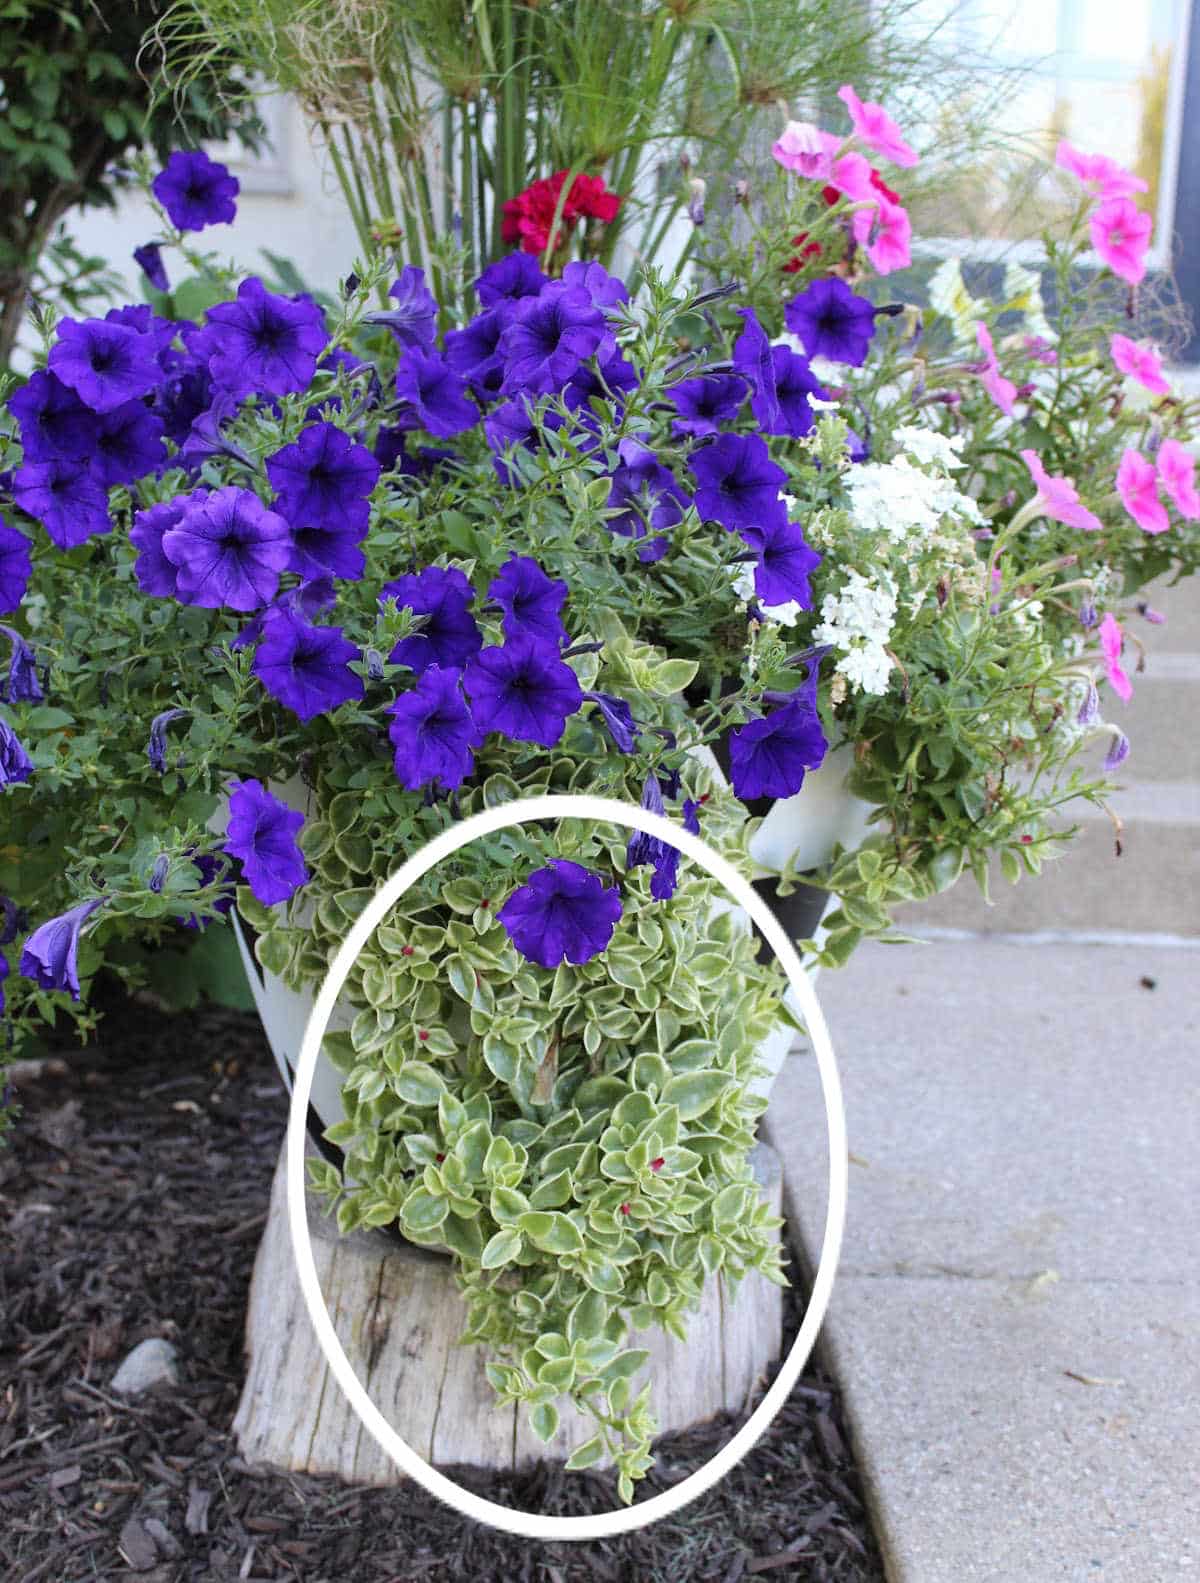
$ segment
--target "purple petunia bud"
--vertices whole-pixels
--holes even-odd
[[[176,708],[165,711],[156,716],[152,722],[147,749],[147,755],[151,768],[161,775],[167,773],[166,750],[167,745],[166,728],[172,721],[186,715],[188,711]]]
[[[1103,763],[1103,768],[1106,773],[1110,773],[1118,767],[1128,758],[1130,751],[1130,743],[1124,732],[1115,726],[1110,728],[1113,734],[1112,743]]]
[[[156,859],[147,885],[151,892],[157,894],[161,893],[170,865],[169,855],[161,852]]]
[[[11,628],[0,626],[0,631],[10,638],[12,647],[8,679],[5,688],[0,693],[0,698],[11,704],[23,702],[40,702],[45,695],[37,676],[35,655],[33,650],[19,633]]]
[[[1085,630],[1090,630],[1098,624],[1099,616],[1094,602],[1086,598],[1081,604],[1078,614],[1078,618],[1081,625]]]
[[[692,224],[698,227],[703,225],[705,221],[705,206],[706,182],[701,178],[696,177],[689,182],[689,199],[687,207],[687,214]]]
[[[1146,620],[1154,625],[1166,624],[1167,620],[1166,615],[1150,606],[1144,601],[1139,601],[1136,606],[1137,612]]]
[[[1098,691],[1094,683],[1089,681],[1086,695],[1076,717],[1079,725],[1087,727],[1095,724],[1100,716],[1100,703]]]

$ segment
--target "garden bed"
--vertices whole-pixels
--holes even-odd
[[[341,1580],[352,1566],[358,1583],[449,1577],[556,1583],[596,1579],[624,1583],[777,1576],[856,1583],[883,1578],[835,1389],[812,1365],[763,1443],[718,1488],[679,1515],[622,1539],[575,1546],[534,1544],[480,1529],[416,1489],[360,1490],[330,1479],[252,1474],[237,1455],[229,1430],[242,1382],[241,1340],[247,1289],[287,1110],[255,1020],[216,1009],[170,1020],[142,1008],[120,1008],[104,1023],[102,1044],[49,1062],[18,1089],[23,1113],[0,1160],[0,1203],[9,1250],[0,1269],[0,1519],[7,1538],[2,1583],[74,1583],[139,1576],[151,1583],[235,1579]],[[518,1477],[462,1472],[462,1483],[495,1501],[533,1510],[573,1515],[617,1506],[613,1478],[541,1465]],[[180,1383],[128,1400],[109,1389],[118,1364],[139,1340],[167,1338],[178,1350]],[[650,1496],[700,1466],[730,1433],[728,1421],[660,1440],[657,1466],[638,1493]]]

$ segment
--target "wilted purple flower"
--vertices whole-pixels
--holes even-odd
[[[9,398],[8,408],[18,423],[25,464],[62,459],[77,463],[87,460],[94,448],[97,426],[97,415],[79,399],[78,395],[51,372],[38,370]]]
[[[93,535],[107,532],[110,527],[106,490],[92,475],[87,461],[75,462],[60,459],[44,463],[32,463],[22,466],[13,477],[12,496],[22,510],[42,523],[48,535],[58,548],[66,550],[84,542]]]
[[[503,360],[499,351],[499,341],[507,319],[500,309],[483,311],[461,329],[448,332],[445,338],[445,362],[481,399],[490,399],[498,393],[503,377]]]
[[[4,719],[0,716],[0,788],[9,784],[28,781],[32,776],[34,767],[17,736]]]
[[[1130,752],[1130,743],[1124,732],[1115,726],[1110,727],[1112,739],[1110,747],[1103,762],[1103,768],[1106,773],[1110,773],[1120,766],[1128,757]]]
[[[189,711],[179,708],[173,708],[162,712],[152,720],[147,749],[147,756],[151,769],[160,775],[165,775],[167,768],[166,754],[167,744],[166,728],[172,721],[186,716]]]
[[[788,521],[786,517],[760,530],[743,529],[742,536],[758,553],[754,582],[756,594],[767,605],[779,605],[794,601],[806,610],[812,607],[812,596],[807,575],[822,562],[822,557],[806,543],[800,524]]]
[[[853,366],[864,364],[875,327],[875,306],[866,299],[858,296],[837,276],[826,276],[813,281],[806,290],[786,303],[784,312],[787,328],[802,340],[808,358],[820,356]]]
[[[1144,601],[1139,601],[1136,606],[1137,612],[1146,620],[1152,624],[1164,624],[1168,621],[1166,615],[1150,606]],[[4,606],[0,602],[0,610]]]
[[[699,227],[704,225],[706,218],[706,210],[705,203],[707,188],[707,184],[703,178],[695,177],[689,181],[689,196],[686,211],[689,219],[694,226]]]
[[[619,465],[613,474],[607,506],[620,512],[605,522],[609,530],[623,536],[639,538],[647,533],[668,531],[681,520],[691,501],[670,469],[660,462],[655,454],[637,440],[627,437],[618,446]]]
[[[505,362],[504,393],[534,395],[558,391],[573,377],[583,360],[598,351],[609,334],[603,315],[593,304],[587,290],[555,280],[544,287],[538,297],[520,299],[511,310],[511,318],[501,337],[500,348]]]
[[[464,382],[441,355],[409,350],[401,358],[396,374],[396,393],[401,401],[409,403],[421,424],[430,433],[439,437],[449,437],[470,429],[479,421],[480,411],[467,395]]]
[[[271,455],[265,462],[266,473],[277,496],[276,507],[296,529],[312,527],[327,531],[340,531],[362,537],[369,520],[368,496],[375,487],[382,469],[368,450],[330,422],[319,422],[301,432],[296,441]]]
[[[231,873],[233,868],[231,860],[224,854],[210,855],[191,852],[189,856],[192,865],[199,872],[201,887],[207,888]],[[218,915],[227,915],[232,908],[235,900],[235,887],[231,881],[224,887],[222,892],[211,904]],[[186,928],[201,931],[206,929],[211,919],[192,913],[187,915],[176,915],[176,920]]]
[[[815,412],[808,398],[812,395],[822,400],[827,399],[827,393],[813,374],[807,358],[796,353],[785,346],[776,346],[771,349],[775,375],[775,387],[779,413],[778,425],[766,432],[796,438],[803,438],[811,432],[815,422]]]
[[[171,501],[156,504],[136,513],[129,537],[138,554],[134,567],[135,576],[143,591],[157,597],[176,597],[178,569],[163,553],[162,542],[165,532],[179,525],[186,512],[208,498],[208,490],[198,490],[189,495],[178,496]]]
[[[561,739],[567,718],[580,708],[584,697],[574,670],[560,658],[556,647],[527,636],[510,637],[503,646],[483,649],[467,666],[464,681],[476,723],[483,732],[496,731],[511,738],[551,747]]]
[[[381,601],[390,597],[400,606],[410,608],[415,614],[426,618],[419,631],[398,641],[389,658],[390,663],[406,665],[419,675],[434,664],[446,669],[461,669],[482,647],[483,639],[470,612],[475,590],[460,569],[429,567],[416,575],[407,575],[385,585],[378,595]]]
[[[0,894],[0,947],[7,946],[28,926],[25,911],[10,897]]]
[[[758,530],[786,518],[786,510],[779,491],[787,476],[784,470],[771,460],[765,442],[756,435],[721,434],[715,441],[693,453],[689,463],[698,483],[695,500],[700,516],[717,522],[729,531],[748,528]]]
[[[733,732],[730,738],[731,781],[736,796],[748,802],[761,797],[786,798],[800,791],[806,771],[820,768],[827,746],[816,704],[817,665],[813,666],[807,679],[788,702]]]
[[[502,628],[506,637],[526,635],[557,646],[569,639],[560,614],[568,594],[567,582],[549,578],[534,559],[512,553],[488,588],[488,595],[500,605],[503,611]]]
[[[141,269],[152,287],[163,293],[170,292],[170,284],[162,258],[160,244],[151,242],[135,248],[132,255],[134,260]]]
[[[521,397],[496,406],[485,418],[484,431],[487,444],[493,455],[493,465],[501,483],[508,487],[520,482],[520,478],[503,458],[505,453],[516,448],[532,449],[537,441],[537,433],[529,402]]]
[[[269,693],[303,721],[333,710],[347,700],[362,700],[365,691],[361,678],[349,669],[349,662],[361,659],[359,648],[344,638],[340,627],[314,627],[287,609],[278,609],[267,620],[251,667]]]
[[[612,739],[619,751],[627,753],[634,751],[639,730],[633,717],[631,707],[627,701],[614,695],[598,692],[584,692],[584,701],[596,705]]]
[[[775,382],[775,367],[771,345],[752,308],[737,309],[746,326],[734,342],[732,359],[735,371],[743,375],[751,388],[750,403],[752,412],[759,425],[768,434],[780,433],[781,417]]]
[[[58,339],[49,354],[48,368],[62,383],[75,391],[82,403],[96,413],[104,413],[149,393],[161,377],[154,339],[120,323],[99,320],[77,321],[67,317],[58,325]]]
[[[19,632],[7,627],[0,629],[10,640],[11,652],[7,683],[0,695],[0,699],[10,704],[42,701],[44,693],[37,676],[35,653]]]
[[[388,730],[394,747],[394,769],[403,787],[413,791],[436,784],[448,791],[456,789],[471,774],[474,764],[473,749],[483,740],[460,689],[461,671],[432,666],[422,674],[414,691],[399,696],[388,711],[393,718]]]
[[[10,973],[9,964],[6,957],[0,953],[0,1013],[3,1013],[6,1007],[6,1000],[4,988],[4,982]],[[0,1103],[7,1103],[8,1096],[6,1087],[4,1095],[0,1097]]]
[[[273,796],[256,779],[230,782],[229,813],[225,850],[242,863],[245,877],[255,898],[267,907],[287,900],[310,876],[295,837],[304,822],[304,815]]]
[[[611,274],[598,261],[573,261],[565,266],[562,272],[562,281],[569,288],[586,290],[594,306],[601,310],[629,302],[629,292],[624,283],[617,277]]]
[[[686,830],[695,835],[699,836],[700,832],[699,810],[700,802],[690,799],[684,799],[682,807],[682,822]]]
[[[310,299],[294,300],[269,292],[257,276],[241,281],[235,301],[217,304],[208,311],[206,327],[193,339],[192,350],[206,357],[214,385],[238,398],[250,395],[270,397],[304,390],[311,382],[327,339],[322,309]]]
[[[367,315],[367,322],[386,325],[401,345],[423,351],[432,351],[436,342],[438,304],[426,284],[424,269],[409,265],[404,267],[395,283],[389,289],[388,295],[397,304],[394,309]]]
[[[20,531],[9,527],[0,518],[0,613],[6,613],[17,609],[24,597],[32,572],[31,548],[29,539]]]
[[[229,223],[235,219],[239,182],[224,165],[214,161],[201,151],[176,151],[170,155],[165,167],[152,181],[152,191],[167,213],[172,223],[179,231],[199,231],[212,224]]]
[[[182,602],[206,608],[226,607],[246,612],[269,602],[292,555],[292,541],[289,526],[281,516],[267,509],[253,492],[228,485],[208,495],[203,501],[190,503],[178,523],[164,531],[161,543],[163,555],[177,568],[176,595]]]
[[[669,389],[668,398],[680,416],[672,422],[672,433],[676,438],[701,437],[718,433],[718,424],[736,418],[747,396],[747,383],[740,375],[714,375],[685,380]]]
[[[153,472],[167,461],[162,422],[142,401],[132,401],[117,408],[99,418],[91,466],[93,474],[105,488],[127,483]]]
[[[1079,725],[1089,727],[1095,724],[1099,720],[1101,707],[1098,690],[1093,682],[1089,679],[1084,699],[1078,711],[1076,718]]]
[[[532,872],[525,884],[513,892],[496,915],[521,956],[545,968],[555,968],[564,960],[577,966],[589,961],[606,949],[622,913],[620,895],[614,887],[605,887],[600,876],[569,860],[552,859],[548,867]]]
[[[652,897],[657,900],[668,900],[675,894],[680,851],[657,837],[636,830],[628,839],[626,855],[627,871],[642,865],[651,865],[655,869],[650,888]],[[663,815],[665,811],[661,789],[655,774],[647,777],[640,805],[652,813]]]
[[[98,897],[84,902],[64,914],[50,920],[32,933],[25,942],[20,961],[20,971],[24,976],[34,980],[43,991],[68,990],[76,1003],[80,997],[77,957],[80,934],[85,923],[108,898]]]
[[[160,894],[169,871],[170,863],[169,855],[161,851],[155,860],[148,881],[148,889],[155,894]]]
[[[507,304],[538,295],[547,281],[534,256],[518,251],[504,256],[484,269],[475,283],[476,292],[480,302],[486,308]]]

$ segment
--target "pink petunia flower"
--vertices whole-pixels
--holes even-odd
[[[808,179],[826,181],[831,177],[833,155],[841,145],[841,140],[808,122],[788,121],[779,138],[772,147],[772,155],[780,165]]]
[[[1102,531],[1103,524],[1089,509],[1082,505],[1072,482],[1066,477],[1047,474],[1038,455],[1033,450],[1024,450],[1020,453],[1033,479],[1045,515],[1053,520],[1084,531]]]
[[[891,192],[882,185],[866,158],[852,151],[835,161],[829,177],[829,186],[856,204],[870,205],[858,210],[851,218],[851,228],[855,241],[865,249],[873,268],[880,276],[911,265],[911,223],[907,212]]]
[[[986,361],[979,371],[981,381],[991,398],[1006,416],[1012,416],[1017,395],[1017,386],[1001,374],[991,335],[985,323],[978,321],[976,328],[976,337],[978,345],[985,355]]]
[[[1129,677],[1120,664],[1120,659],[1124,641],[1121,627],[1112,614],[1108,612],[1101,622],[1098,633],[1107,679],[1119,697],[1127,703],[1131,698],[1133,690]]]
[[[1148,191],[1147,183],[1102,154],[1084,154],[1065,139],[1058,144],[1055,160],[1056,165],[1076,177],[1081,184],[1092,189],[1101,201]]]
[[[903,137],[897,125],[878,104],[861,101],[852,86],[848,84],[840,88],[837,95],[847,107],[856,134],[867,147],[901,167],[912,167],[918,163],[919,156]]]
[[[1196,458],[1176,439],[1168,439],[1163,441],[1157,454],[1157,468],[1159,480],[1181,515],[1190,520],[1200,519],[1200,496],[1195,485]]]
[[[1140,344],[1121,334],[1113,334],[1110,343],[1114,364],[1120,372],[1135,379],[1145,388],[1155,394],[1169,394],[1171,388],[1163,373],[1160,360],[1152,348]]]
[[[1116,197],[1102,202],[1091,215],[1090,229],[1093,246],[1104,262],[1114,273],[1131,284],[1138,284],[1146,274],[1145,255],[1149,247],[1153,228],[1152,216],[1138,210],[1128,197]]]
[[[1146,460],[1137,449],[1126,448],[1121,459],[1116,480],[1118,492],[1127,511],[1144,531],[1150,534],[1158,534],[1168,530],[1170,526],[1169,516],[1157,493],[1157,474],[1154,464]]]

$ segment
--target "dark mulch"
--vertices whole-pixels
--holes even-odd
[[[287,1110],[260,1033],[251,1018],[215,1009],[174,1020],[129,1007],[104,1024],[104,1045],[53,1062],[19,1090],[25,1110],[0,1158],[0,1577],[2,1583],[290,1579],[311,1583],[378,1583],[463,1577],[483,1583],[658,1583],[780,1577],[860,1583],[883,1578],[833,1386],[812,1368],[765,1440],[719,1487],[678,1515],[621,1540],[551,1546],[516,1540],[468,1522],[412,1486],[390,1491],[353,1488],[332,1479],[251,1474],[237,1455],[229,1431],[241,1384],[243,1307]],[[544,1465],[516,1478],[462,1472],[462,1483],[505,1504],[565,1515],[614,1507],[611,1480]],[[179,1351],[183,1384],[130,1401],[113,1395],[108,1384],[125,1353],[150,1335],[169,1338]],[[662,1440],[650,1493],[702,1465],[730,1432],[726,1422]]]

